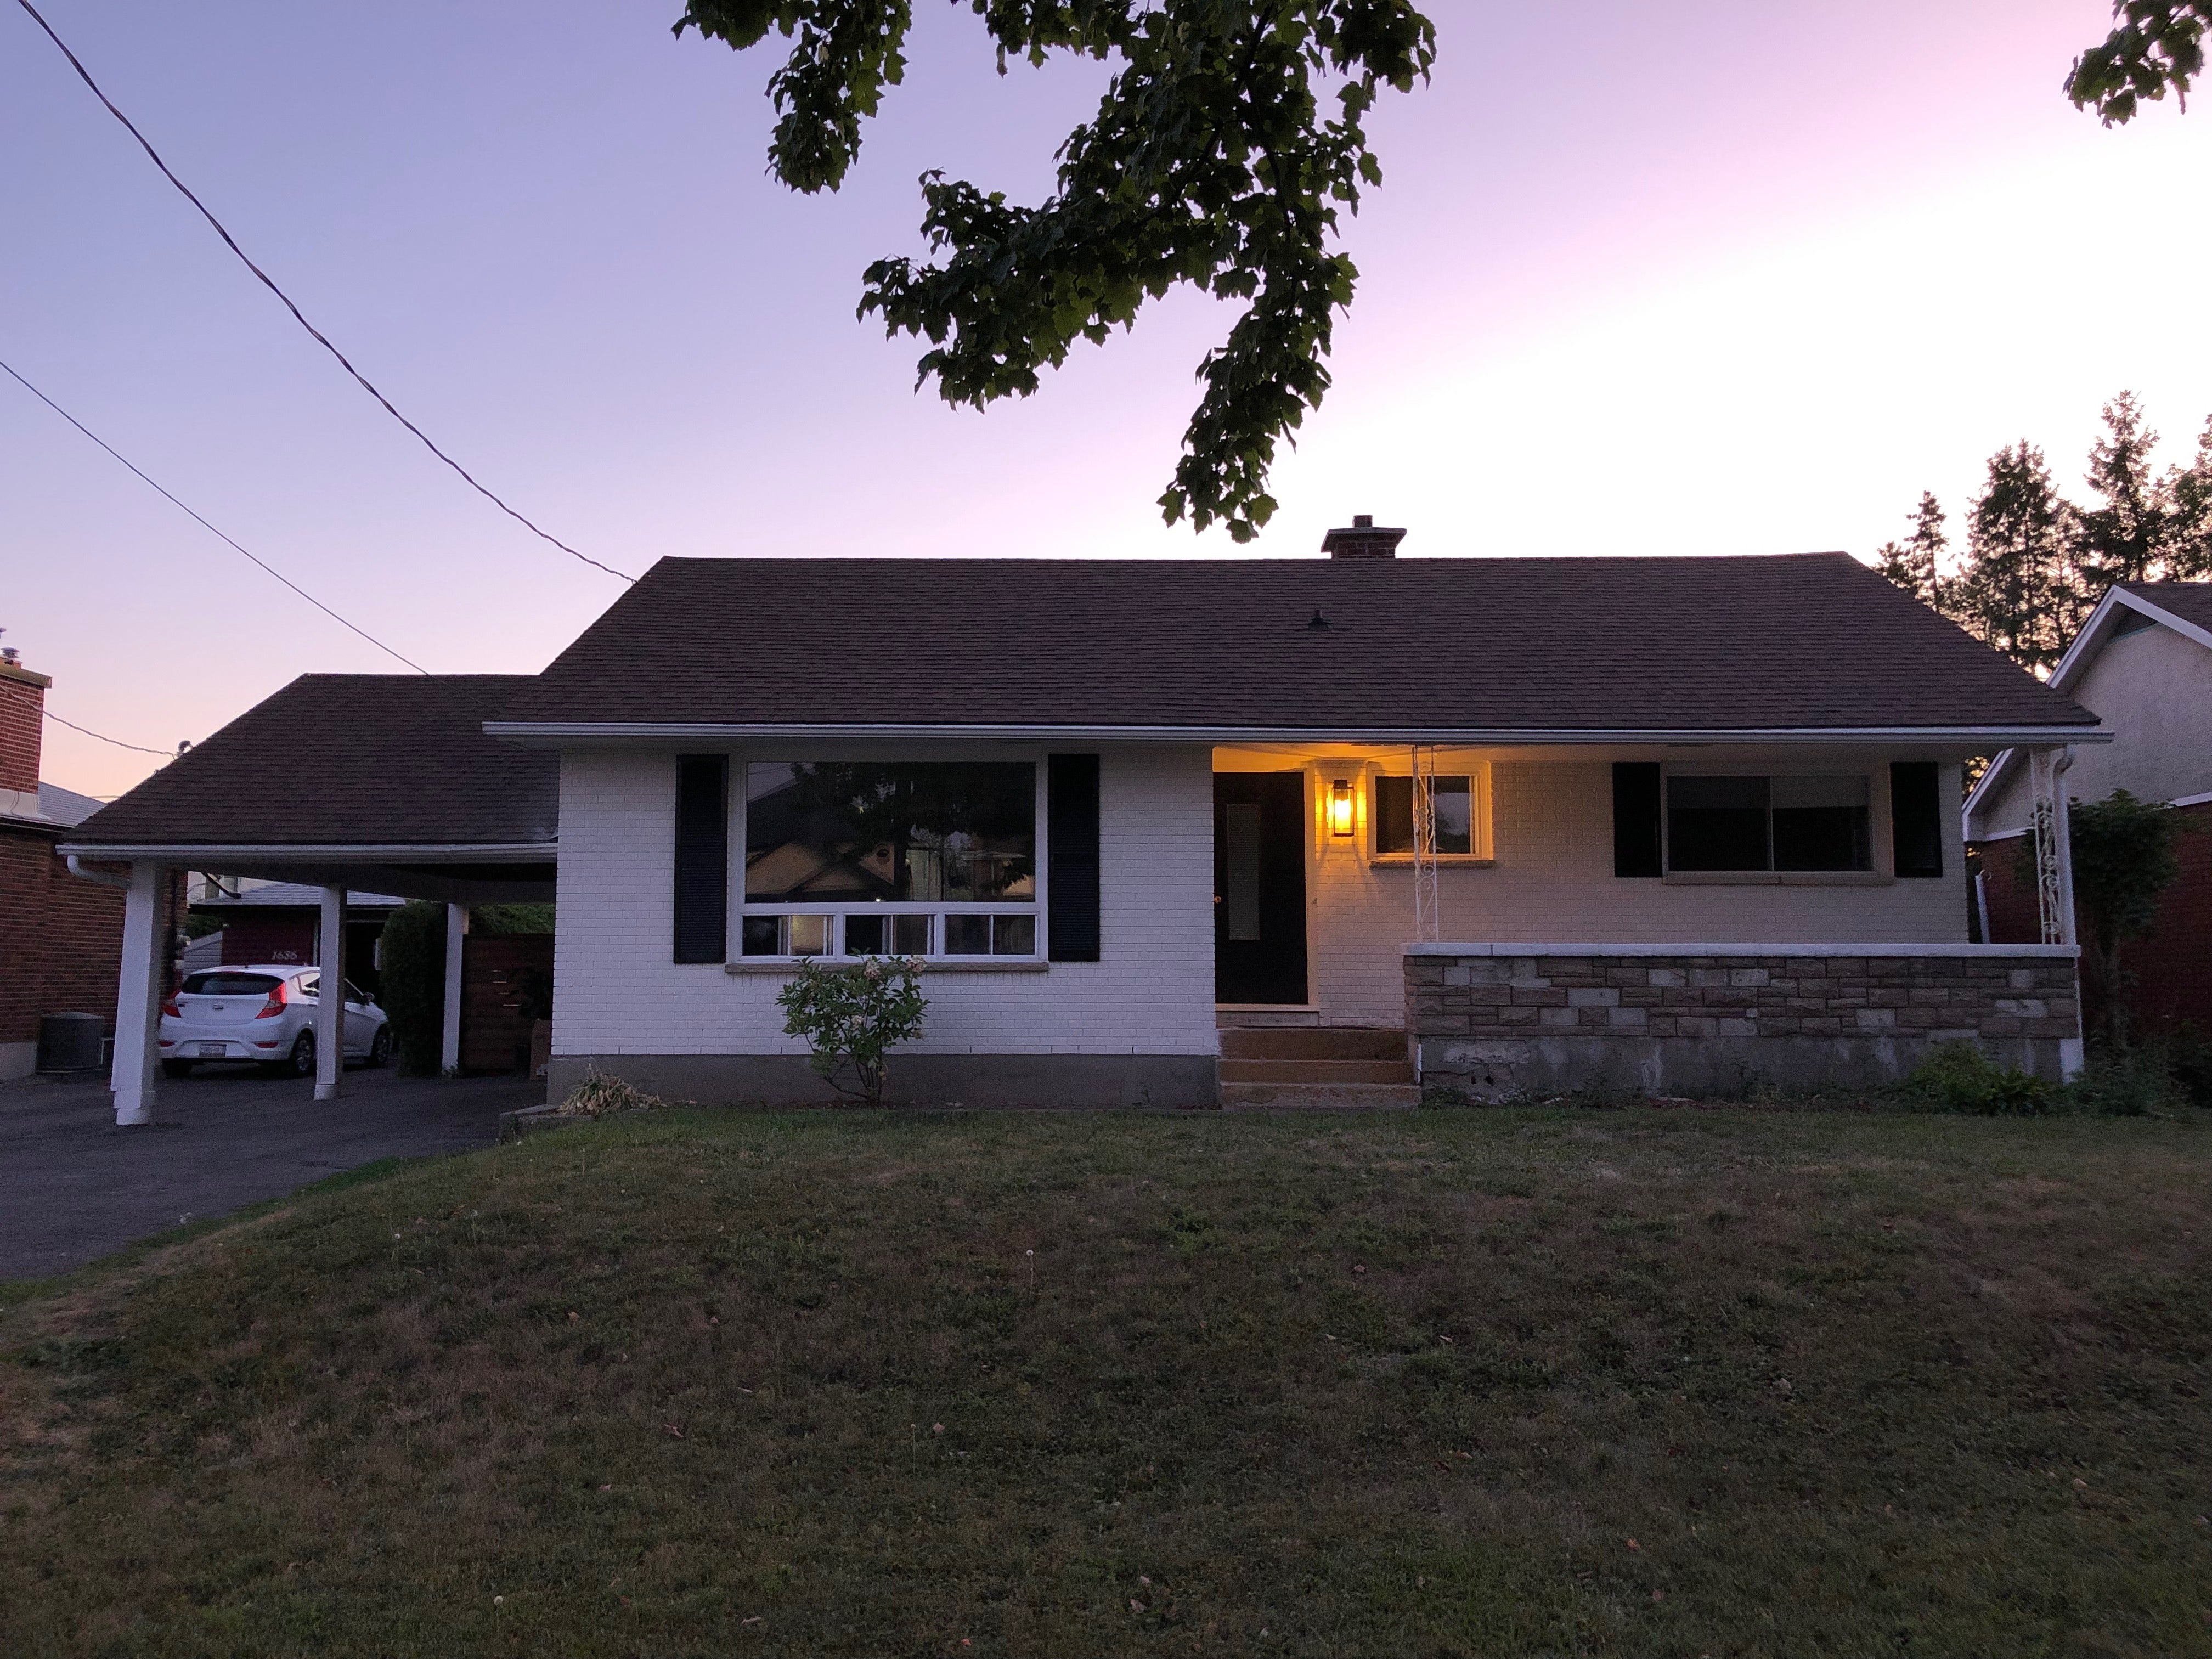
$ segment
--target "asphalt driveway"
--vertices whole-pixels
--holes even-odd
[[[438,1154],[489,1145],[495,1139],[500,1113],[544,1100],[544,1081],[513,1077],[453,1080],[403,1078],[392,1071],[350,1070],[340,1100],[317,1104],[310,1079],[266,1079],[245,1067],[207,1067],[184,1079],[162,1079],[153,1125],[116,1128],[106,1080],[36,1080],[0,1085],[0,1281],[56,1274],[186,1220],[216,1216],[382,1158]]]

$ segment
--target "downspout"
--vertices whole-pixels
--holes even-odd
[[[67,866],[72,875],[90,883],[127,891],[132,884],[128,878],[105,872],[83,868],[80,861],[82,855],[72,854],[66,855]]]

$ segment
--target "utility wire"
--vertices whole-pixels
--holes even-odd
[[[83,64],[28,0],[17,1],[63,54],[82,81],[113,117],[128,131],[165,178],[191,203],[241,262],[282,302],[304,330],[334,357],[345,371],[396,420],[474,489],[538,537],[587,565],[630,583],[637,579],[586,555],[548,532],[483,484],[397,409],[303,313],[272,278],[249,258],[224,226],[159,155],[144,135],[101,89]]]
[[[224,533],[151,477],[34,386],[5,361],[0,359],[0,368],[151,488],[247,560],[358,636],[419,673],[428,675],[430,672],[380,641],[334,611]]]
[[[177,757],[172,751],[149,748],[124,742],[90,730],[65,719],[48,709],[43,711],[46,717],[82,734],[119,748],[170,759]]]

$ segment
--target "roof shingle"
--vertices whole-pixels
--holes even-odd
[[[2184,620],[2207,629],[2212,629],[2212,582],[2141,581],[2121,584],[2125,589]]]
[[[497,741],[483,733],[483,723],[502,714],[525,676],[307,675],[295,680],[84,822],[69,837],[73,844],[431,845],[552,842],[557,824],[557,757]]]
[[[1307,729],[1589,731],[2094,725],[2092,716],[1844,554],[1747,557],[1455,558],[1377,560],[663,559],[515,698],[508,719],[524,721],[994,725]]]

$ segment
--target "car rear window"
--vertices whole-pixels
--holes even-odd
[[[190,975],[184,980],[181,989],[185,994],[237,996],[264,995],[282,983],[279,978],[264,974],[215,971]]]

